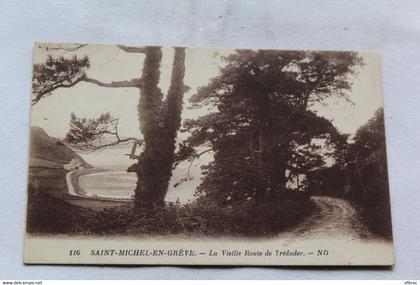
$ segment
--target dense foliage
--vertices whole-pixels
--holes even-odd
[[[391,229],[391,221],[387,165],[384,120],[383,109],[379,108],[368,122],[359,128],[351,142],[345,144],[341,152],[337,152],[338,162],[330,167],[314,170],[307,175],[311,192],[315,194],[338,197],[350,200],[359,209],[364,223],[372,232],[381,236],[389,238],[392,234]]]
[[[391,221],[387,164],[385,137],[384,119],[383,108],[377,110],[373,118],[371,119],[357,131],[354,139],[354,143],[350,145],[347,159],[348,161],[348,172],[351,190],[348,194],[348,198],[352,200],[361,207],[362,215],[370,230],[378,234],[390,237],[392,235],[391,228]]]
[[[280,203],[271,203],[263,205],[250,201],[243,205],[229,208],[222,208],[215,203],[200,199],[191,204],[183,205],[171,203],[161,207],[150,207],[146,210],[137,208],[132,203],[126,206],[107,208],[96,212],[82,207],[78,207],[39,191],[33,189],[29,193],[28,202],[27,232],[32,233],[55,233],[89,235],[129,235],[144,236],[155,235],[179,235],[186,236],[190,235],[215,236],[269,236],[297,224],[313,210],[311,203],[293,202],[288,200]],[[267,214],[261,215],[262,211]]]
[[[207,145],[214,153],[214,161],[205,167],[205,177],[198,191],[221,205],[225,205],[252,200],[264,201],[281,199],[288,187],[288,183],[297,179],[311,170],[325,166],[326,149],[330,149],[330,157],[334,159],[335,150],[342,148],[345,139],[328,120],[311,111],[309,107],[314,103],[334,96],[348,99],[346,90],[350,88],[350,79],[360,61],[356,54],[348,52],[296,52],[261,50],[240,50],[226,58],[227,64],[221,71],[219,76],[211,80],[210,84],[200,89],[196,95],[192,97],[192,101],[197,107],[209,104],[217,108],[216,112],[185,123],[184,129],[191,132],[191,137],[183,143],[192,147]],[[304,190],[305,183],[297,186],[298,190]]]

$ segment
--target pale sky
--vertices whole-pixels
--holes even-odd
[[[121,136],[128,136],[141,137],[139,130],[137,111],[139,92],[138,88],[105,88],[88,83],[82,82],[71,88],[54,90],[52,95],[42,99],[32,108],[31,119],[31,125],[42,127],[51,136],[63,139],[68,131],[71,111],[79,117],[96,118],[102,113],[109,112],[115,117],[119,118],[119,131]],[[354,106],[341,101],[333,101],[313,107],[319,114],[332,120],[339,130],[345,133],[354,134],[359,127],[372,117],[375,110],[383,105],[381,92],[380,65],[379,56],[373,54],[361,53],[364,63],[350,93]],[[105,82],[131,79],[140,77],[144,58],[143,54],[127,53],[115,46],[107,45],[89,45],[81,48],[75,52],[69,52],[58,50],[47,52],[44,45],[36,46],[34,50],[34,63],[43,63],[48,55],[69,57],[75,54],[81,57],[85,55],[89,57],[91,66],[87,73],[89,77]],[[233,52],[233,50],[188,48],[186,52],[186,72],[184,83],[192,88],[184,97],[184,105],[183,118],[197,117],[208,112],[206,109],[187,110],[189,97],[194,94],[198,87],[206,85],[210,79],[218,75],[219,69],[224,64],[221,57]],[[163,48],[162,73],[160,86],[165,95],[169,84],[173,52],[173,48]]]

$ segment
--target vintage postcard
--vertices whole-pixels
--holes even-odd
[[[143,46],[36,43],[34,47],[32,87],[27,219],[24,260],[28,264],[140,264],[205,265],[394,265],[394,260],[387,167],[380,59],[376,53],[340,51],[297,51],[250,49],[216,49]]]

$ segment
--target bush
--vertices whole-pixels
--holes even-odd
[[[219,235],[242,236],[254,236],[275,234],[298,223],[312,211],[313,206],[309,199],[297,198],[286,198],[280,201],[268,201],[260,204],[254,201],[249,201],[222,208],[214,202],[201,198],[193,203],[186,205],[171,203],[162,208],[149,208],[137,209],[133,206],[108,209],[99,212],[88,220],[88,228],[90,232],[98,234],[123,234],[146,235],[160,235],[181,234],[215,236]]]
[[[183,205],[176,203],[171,203],[159,208],[135,208],[133,204],[101,210],[97,212],[83,208],[74,206],[68,203],[50,196],[39,191],[30,191],[28,214],[27,231],[33,233],[55,233],[105,235],[170,235],[237,236],[250,236],[273,235],[289,227],[297,224],[310,213],[313,208],[311,201],[306,196],[289,193],[282,200],[276,201],[257,202],[252,200],[223,207],[205,198],[200,198],[191,204]]]
[[[351,189],[349,197],[357,206],[361,208],[361,215],[365,224],[371,232],[386,238],[392,238],[391,218],[388,179],[384,121],[383,108],[376,111],[375,116],[371,119],[357,131],[354,144],[350,146],[348,154],[349,167],[349,177]]]
[[[55,198],[41,191],[34,189],[29,189],[28,194],[27,227],[26,229],[28,233],[74,233],[83,232],[87,229],[85,225],[88,217],[94,214],[94,212],[88,209],[74,206],[60,199]]]

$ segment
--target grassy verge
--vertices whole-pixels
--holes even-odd
[[[29,189],[28,195],[27,224],[26,230],[30,233],[80,233],[86,231],[86,223],[91,217],[95,215],[94,211],[82,207],[74,206],[63,200],[49,195],[42,191],[35,189]]]
[[[297,200],[297,198],[289,198],[274,202],[257,203],[251,201],[227,207],[221,207],[204,199],[199,199],[192,204],[182,205],[175,203],[170,203],[162,208],[137,209],[132,204],[95,211],[72,205],[64,201],[52,197],[40,191],[30,191],[29,198],[27,225],[27,231],[31,233],[50,233],[106,235],[173,235],[232,236],[270,236],[285,230],[289,227],[296,225],[313,212],[314,207],[310,199]]]
[[[360,208],[361,215],[363,219],[363,222],[371,232],[377,235],[386,239],[392,240],[392,226],[391,219],[390,206],[389,201],[379,201],[374,205],[369,206],[371,207],[366,207]]]

